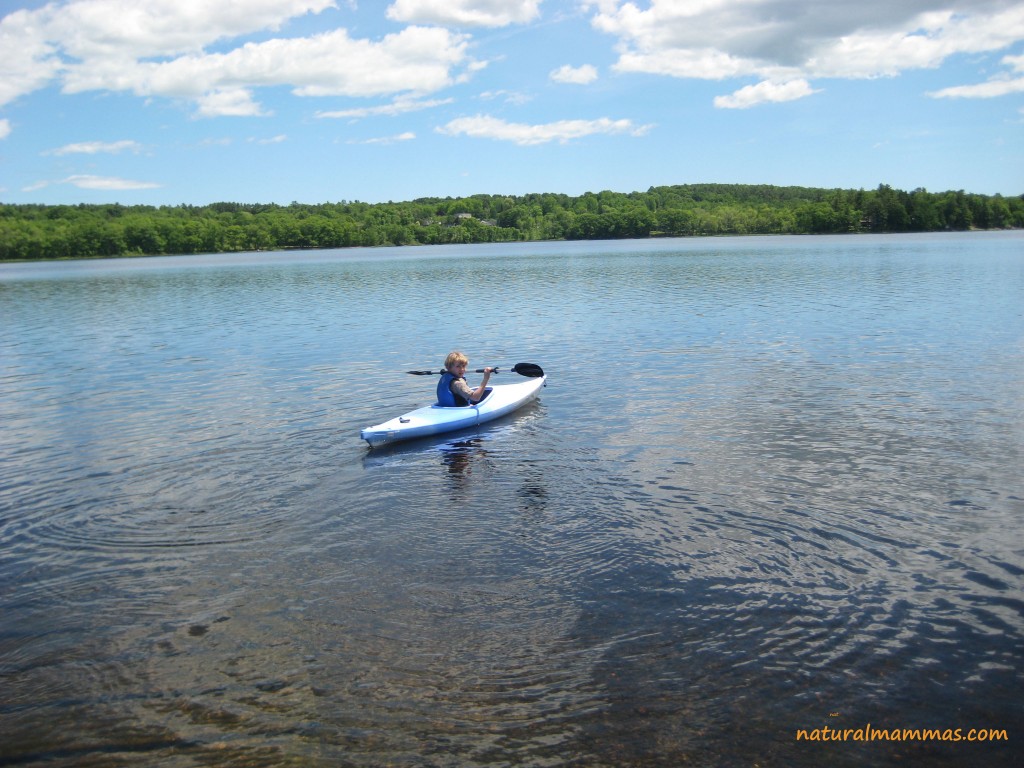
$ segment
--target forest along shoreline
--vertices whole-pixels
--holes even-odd
[[[161,206],[108,204],[49,205],[0,203],[0,262],[327,248],[732,235],[888,233],[1024,229],[1024,196],[1008,197],[952,191],[932,193],[920,188],[908,193],[885,185],[869,191],[761,185],[694,184],[650,188],[645,192],[620,193],[608,191],[572,196],[548,192],[518,196],[481,194],[460,198],[424,198],[398,203],[249,204],[224,202],[202,205]]]

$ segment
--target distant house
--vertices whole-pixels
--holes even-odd
[[[475,220],[476,218],[473,214],[467,213],[459,213],[453,216],[457,220],[457,224],[467,220]],[[480,219],[479,222],[485,226],[496,226],[497,224],[496,220],[486,220]]]

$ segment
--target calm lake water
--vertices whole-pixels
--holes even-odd
[[[0,764],[59,766],[621,766],[1018,765],[1024,716],[1024,232],[895,236],[704,239],[325,251],[0,265]],[[549,381],[535,405],[478,431],[371,452],[358,430],[432,400],[435,380],[403,372],[439,366],[454,347],[468,352],[471,368],[531,361],[544,367]],[[797,741],[799,729],[861,729],[962,729],[963,741]],[[1006,730],[1009,742],[967,742],[972,728]]]

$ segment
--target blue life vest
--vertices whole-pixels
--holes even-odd
[[[442,375],[437,387],[437,395],[438,405],[445,407],[464,407],[470,405],[469,401],[451,391],[451,383],[456,380],[465,377],[457,377],[446,370]]]

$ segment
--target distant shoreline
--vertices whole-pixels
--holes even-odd
[[[188,256],[235,255],[308,251],[402,248],[441,247],[448,244],[437,245],[418,243],[398,246],[387,244],[371,246],[291,246],[269,249],[260,249],[236,251],[215,251],[186,253],[134,254],[127,253],[110,256],[71,256],[46,259],[0,259],[0,264],[22,264],[131,259],[153,259]],[[923,232],[878,233],[862,232],[825,234],[791,233],[767,234],[664,235],[653,235],[642,238],[623,238],[568,241],[564,239],[506,241],[492,245],[510,244],[573,242],[592,242],[597,243],[628,240],[639,242],[654,240],[677,239],[726,239],[748,237],[858,237],[871,236],[979,234],[1024,231],[1024,227],[1008,227],[996,229],[988,229],[950,230]]]
[[[922,189],[906,192],[883,185],[869,191],[759,185],[693,184],[651,188],[644,192],[618,193],[606,191],[575,196],[545,192],[519,196],[477,195],[461,198],[423,198],[401,203],[245,204],[226,202],[200,206],[160,206],[105,204],[54,205],[0,204],[0,262],[14,262],[390,246],[762,235],[846,234],[1008,230],[1024,228],[1024,197],[987,196],[956,191],[932,193]]]

